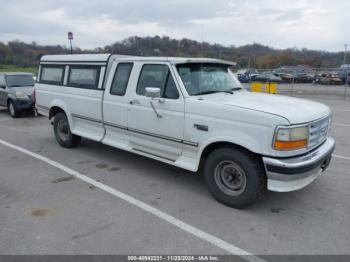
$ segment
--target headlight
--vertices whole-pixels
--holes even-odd
[[[28,95],[25,94],[25,93],[18,91],[16,91],[15,96],[16,94],[16,98],[25,99],[29,99]]]
[[[308,146],[308,126],[302,126],[298,127],[291,127],[289,128],[281,127],[277,129],[275,135],[274,144],[273,146],[275,150],[294,150],[298,149],[305,148]]]

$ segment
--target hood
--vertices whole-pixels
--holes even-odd
[[[20,87],[12,87],[9,89],[13,92],[19,91],[24,93],[29,96],[31,96],[33,92],[34,88],[34,86],[22,86]]]
[[[323,104],[304,99],[297,98],[278,95],[267,94],[242,91],[238,91],[233,94],[219,93],[207,95],[203,95],[202,97],[204,101],[215,103],[228,106],[244,108],[263,112],[280,116],[287,119],[292,124],[300,124],[312,121],[325,117],[331,113],[329,107]]]

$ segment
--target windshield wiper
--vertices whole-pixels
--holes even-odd
[[[238,87],[230,89],[232,91],[238,91],[242,89],[241,87]]]
[[[201,92],[200,95],[212,94],[222,92],[220,91],[208,91],[204,92]]]
[[[218,93],[223,93],[234,94],[233,91],[234,90],[229,90],[221,91],[215,90],[217,91],[208,91],[200,93],[194,94],[197,95],[204,95]]]

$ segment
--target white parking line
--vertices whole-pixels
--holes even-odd
[[[243,259],[248,261],[261,262],[266,262],[266,261],[254,255],[215,236],[205,232],[178,219],[135,198],[117,190],[99,182],[95,180],[65,166],[59,163],[48,158],[28,150],[12,144],[0,139],[0,144],[16,150],[21,152],[32,157],[42,161],[60,170],[102,190],[119,198],[133,205],[138,207],[147,212],[152,214],[161,219],[179,228],[184,231],[193,235],[209,243],[226,251],[231,254],[239,256]]]
[[[333,126],[346,127],[350,127],[350,124],[335,123],[332,123]]]
[[[350,160],[350,157],[348,157],[340,155],[333,154],[333,157],[346,160]]]

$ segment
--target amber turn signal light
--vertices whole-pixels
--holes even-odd
[[[288,150],[299,149],[307,147],[307,139],[303,139],[305,140],[289,141],[275,141],[275,145],[274,146],[276,150]]]

